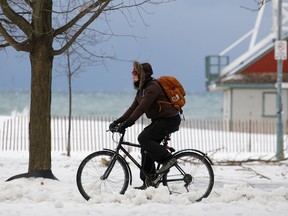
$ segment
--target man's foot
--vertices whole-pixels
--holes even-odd
[[[145,184],[143,184],[143,185],[138,187],[134,187],[134,189],[141,190],[145,190],[147,188]]]
[[[170,160],[163,164],[161,168],[157,171],[157,174],[165,173],[165,172],[169,171],[169,169],[177,163],[177,159],[175,158],[171,158]]]

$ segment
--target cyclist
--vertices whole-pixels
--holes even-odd
[[[119,126],[118,130],[120,133],[124,132],[126,128],[132,126],[145,112],[147,118],[151,119],[151,123],[139,134],[138,141],[141,146],[141,157],[142,155],[141,163],[144,170],[148,173],[152,175],[156,174],[155,171],[155,161],[162,165],[157,174],[163,173],[168,171],[172,166],[176,164],[176,159],[172,157],[171,153],[162,145],[160,144],[164,137],[169,134],[178,130],[181,122],[180,114],[174,106],[168,103],[159,103],[158,101],[169,101],[162,88],[158,82],[152,78],[153,71],[151,65],[148,63],[140,63],[135,61],[133,64],[132,78],[134,87],[137,90],[135,98],[131,105],[122,116],[110,124],[109,128],[112,129],[117,126]],[[142,186],[135,188],[138,189],[146,189],[145,178],[144,174],[140,171],[140,177],[143,182]]]

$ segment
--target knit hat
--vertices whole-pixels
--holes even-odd
[[[139,62],[135,61],[133,63],[134,70],[136,70],[138,74],[140,80],[139,89],[143,89],[142,88],[146,80],[150,79],[153,73],[153,71],[152,66],[148,63],[147,62],[145,63],[140,64]]]
[[[145,77],[151,77],[151,76],[153,73],[152,67],[149,63],[145,62],[147,63],[143,63],[141,64],[145,74]]]

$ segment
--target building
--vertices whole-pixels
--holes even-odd
[[[256,40],[264,11],[269,8],[268,4],[263,6],[258,13],[254,28],[218,55],[206,56],[206,86],[209,91],[223,91],[224,95],[223,100],[223,119],[229,120],[265,119],[276,119],[278,110],[278,95],[277,91],[278,73],[277,61],[274,57],[278,57],[284,53],[275,52],[275,42],[277,38],[278,29],[277,22],[278,7],[277,0],[272,0],[271,4],[272,12],[272,26],[271,33],[259,41]],[[288,100],[288,61],[282,60],[282,92],[281,96],[283,108],[283,119],[287,120]],[[250,37],[250,43],[247,51],[238,57],[230,63],[228,53],[244,40]],[[282,41],[288,41],[288,0],[283,0],[282,7]],[[280,47],[284,52],[286,47]],[[282,46],[286,43],[281,43]],[[281,56],[282,59],[286,56]]]

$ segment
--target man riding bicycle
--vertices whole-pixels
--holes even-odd
[[[171,104],[169,104],[169,100],[159,83],[152,77],[153,71],[151,65],[148,63],[140,63],[135,61],[133,64],[132,76],[134,87],[137,90],[135,98],[131,105],[122,116],[110,124],[109,128],[110,130],[119,125],[118,131],[123,132],[126,128],[132,126],[145,112],[147,118],[151,119],[151,123],[139,134],[138,141],[141,146],[141,154],[142,158],[141,161],[143,169],[150,174],[155,174],[155,161],[163,165],[162,166],[157,173],[163,173],[168,171],[172,166],[176,164],[176,159],[172,157],[171,153],[162,145],[159,145],[165,136],[178,130],[181,122],[180,112]],[[145,178],[144,174],[140,171],[140,177],[143,182],[142,186],[135,188],[140,189],[146,189]],[[159,101],[167,101],[167,103],[159,103]]]

